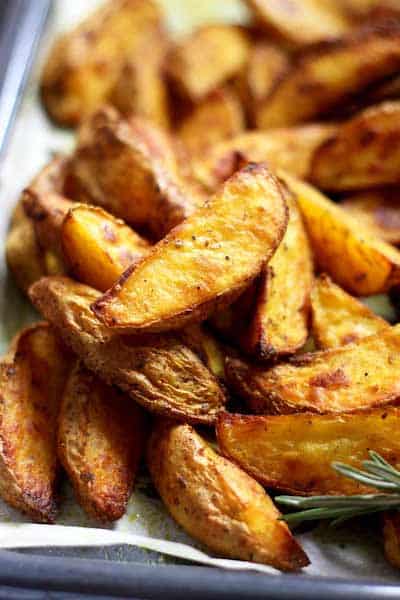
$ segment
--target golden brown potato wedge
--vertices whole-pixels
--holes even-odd
[[[400,152],[397,140],[400,136],[400,101],[383,103],[367,109],[341,126],[333,136],[316,149],[311,163],[309,178],[317,187],[330,190],[341,190],[364,189],[375,186],[400,183]]]
[[[1,404],[0,431],[1,441],[0,464],[0,496],[10,505],[26,513],[35,521],[46,522],[53,522],[57,513],[56,492],[58,468],[56,445],[57,418],[63,390],[70,366],[70,356],[47,323],[39,323],[25,329],[16,336],[7,355],[0,361],[0,388]]]
[[[128,337],[116,335],[100,323],[89,307],[98,297],[98,293],[91,288],[64,277],[42,278],[31,287],[30,296],[35,306],[55,327],[64,341],[81,359],[87,368],[95,373],[108,384],[116,385],[129,394],[133,400],[142,405],[151,412],[194,423],[212,423],[225,404],[225,396],[216,379],[203,364],[199,357],[181,341],[178,335]]]
[[[397,511],[384,512],[383,519],[383,532],[385,556],[391,565],[398,569],[400,568],[400,513]]]
[[[258,113],[258,126],[264,128],[283,127],[314,119],[345,103],[351,95],[360,95],[365,88],[382,79],[398,72],[400,65],[400,25],[393,22],[385,25],[362,29],[340,39],[311,49],[303,54],[284,77],[280,80]]]
[[[61,462],[73,484],[78,500],[89,515],[103,522],[114,521],[123,516],[134,482],[143,448],[145,425],[144,414],[139,406],[132,403],[131,399],[116,388],[105,384],[78,361],[68,379],[63,396],[58,423],[58,454]]]
[[[41,91],[44,104],[50,116],[58,123],[68,126],[75,126],[85,117],[105,102],[119,75],[125,60],[129,57],[142,52],[143,43],[148,47],[150,38],[155,49],[163,35],[162,14],[156,2],[152,0],[109,0],[97,11],[91,15],[74,30],[65,34],[57,40],[50,53],[42,74]]]
[[[262,414],[279,414],[309,411],[316,413],[340,413],[356,411],[399,402],[399,378],[400,360],[399,356],[400,338],[400,326],[396,326],[335,349],[305,354],[292,359],[290,363],[280,365],[268,370],[251,366],[237,359],[226,359],[225,369],[227,380],[235,392],[244,398],[255,413]]]
[[[70,210],[63,221],[60,233],[64,258],[70,270],[78,280],[98,290],[105,291],[112,286],[127,267],[138,264],[149,252],[149,243],[121,221],[100,208],[83,204],[76,206]]]
[[[219,455],[187,424],[178,425],[168,422],[159,422],[153,430],[148,447],[147,460],[153,482],[171,515],[188,533],[222,556],[268,564],[285,571],[294,571],[308,565],[308,558],[290,532],[286,524],[279,519],[280,513],[260,485],[235,465]]]
[[[218,442],[223,454],[235,462],[266,487],[275,488],[302,495],[336,494],[341,495],[372,493],[376,491],[362,484],[344,477],[330,468],[333,461],[343,462],[357,468],[362,467],[362,461],[368,458],[368,451],[375,447],[387,461],[396,466],[400,466],[400,442],[397,434],[400,418],[400,408],[388,407],[355,414],[329,415],[302,414],[275,416],[254,416],[225,414],[219,419],[217,427]]]
[[[364,229],[357,219],[353,217],[337,204],[332,202],[315,188],[287,174],[280,173],[291,191],[295,193],[301,210],[317,264],[320,270],[329,274],[335,281],[352,294],[366,296],[384,292],[388,290],[400,281],[400,252],[377,237],[368,229]]]
[[[273,33],[281,40],[293,46],[300,46],[337,37],[349,30],[349,24],[340,8],[340,4],[329,0],[291,0],[287,2],[280,0],[246,0],[246,3],[254,14],[257,21],[269,34]]]
[[[303,179],[309,172],[311,159],[316,148],[337,131],[335,126],[326,124],[313,124],[298,127],[278,129],[269,131],[251,131],[243,133],[227,141],[218,143],[209,152],[206,156],[194,162],[193,170],[198,180],[209,190],[214,190],[235,172],[243,162],[266,162],[273,169],[283,169]]]
[[[247,351],[263,360],[270,360],[280,356],[292,354],[305,345],[308,335],[308,326],[310,303],[310,295],[314,271],[313,260],[307,236],[295,197],[287,192],[286,198],[289,208],[289,220],[287,230],[276,252],[272,258],[260,283],[253,317],[249,328],[242,338],[240,343]]]
[[[215,310],[233,302],[258,274],[274,253],[284,234],[288,219],[286,203],[278,180],[262,165],[250,164],[230,178],[211,200],[159,242],[133,272],[127,270],[116,284],[93,305],[94,313],[109,327],[131,333],[164,331],[177,328],[206,319]]]
[[[381,188],[383,189],[371,190],[355,193],[345,198],[341,203],[341,207],[358,220],[362,225],[371,229],[375,235],[385,241],[396,245],[400,244],[400,188]]]
[[[376,334],[389,328],[389,323],[371,311],[366,305],[347,293],[337,285],[326,275],[321,275],[315,282],[311,295],[312,331],[314,339],[319,349],[328,349],[345,345],[367,336]]]
[[[198,29],[177,43],[168,54],[165,67],[167,74],[179,92],[194,102],[198,102],[240,71],[246,63],[249,52],[249,42],[243,30],[230,25],[210,25]]]
[[[90,123],[86,124],[81,139],[83,143],[79,145],[71,161],[66,183],[66,194],[75,201],[98,205],[135,227],[147,228],[155,238],[160,238],[173,227],[194,211],[196,207],[205,200],[189,183],[180,172],[173,145],[167,134],[147,121],[137,118],[128,121],[121,118],[112,109],[107,108],[94,115]]]
[[[224,379],[224,368],[225,356],[222,345],[218,341],[205,327],[197,324],[188,327],[180,331],[180,335],[185,343],[196,352],[207,367],[218,379]]]
[[[244,129],[245,125],[243,111],[240,103],[234,92],[225,87],[215,91],[193,108],[190,114],[184,119],[177,132],[180,139],[190,154],[196,157],[202,157],[216,144],[224,140],[229,139],[240,133]]]

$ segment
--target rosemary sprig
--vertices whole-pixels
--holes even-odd
[[[387,462],[376,451],[369,451],[369,459],[362,462],[363,469],[358,469],[343,463],[333,462],[331,467],[343,476],[387,493],[341,496],[314,496],[308,497],[283,495],[275,497],[276,502],[284,505],[301,509],[299,511],[283,515],[282,519],[291,524],[297,524],[303,521],[311,520],[332,519],[332,525],[336,525],[354,517],[392,509],[400,509],[400,472]]]

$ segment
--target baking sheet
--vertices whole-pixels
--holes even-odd
[[[128,560],[127,546],[138,546],[157,553],[145,560],[164,562],[170,556],[195,562],[234,569],[251,569],[278,575],[276,570],[261,565],[212,558],[173,522],[156,496],[147,476],[143,473],[130,500],[126,515],[112,527],[102,528],[88,519],[75,502],[69,485],[65,483],[62,493],[63,499],[57,524],[52,526],[32,524],[27,519],[0,501],[0,548],[58,548],[90,546],[105,549],[110,546],[119,546],[118,560]],[[67,0],[57,0],[36,68],[22,106],[6,157],[0,172],[0,198],[1,202],[0,237],[4,241],[11,212],[21,190],[54,153],[69,151],[73,146],[73,137],[69,132],[53,127],[42,111],[37,95],[37,82],[40,66],[51,42],[59,31],[70,27],[99,4],[99,0],[86,0],[82,2]],[[355,579],[360,578],[393,580],[398,578],[397,572],[388,565],[383,557],[379,518],[372,518],[366,522],[336,529],[323,525],[297,535],[309,556],[312,564],[304,570],[305,574]],[[222,20],[241,22],[246,19],[246,12],[237,0],[217,2],[210,0],[163,0],[171,28],[180,33],[189,30],[194,24]],[[23,326],[38,318],[29,303],[16,288],[2,259],[0,263],[0,352],[5,351],[12,336]]]

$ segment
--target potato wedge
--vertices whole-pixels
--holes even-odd
[[[188,533],[222,556],[268,564],[285,571],[294,571],[308,565],[308,558],[290,532],[286,524],[279,520],[280,513],[260,485],[233,464],[213,451],[192,427],[185,424],[179,425],[167,422],[159,422],[154,429],[148,446],[147,461],[153,482],[171,515]]]
[[[302,355],[292,359],[290,363],[280,365],[268,370],[250,366],[236,359],[226,359],[225,369],[227,380],[233,390],[245,399],[253,411],[258,414],[270,414],[291,413],[308,411],[321,414],[351,412],[399,402],[399,383],[400,361],[399,355],[400,337],[400,326],[396,326],[341,347]]]
[[[319,349],[328,349],[342,346],[368,336],[373,335],[390,328],[389,323],[371,311],[366,305],[347,293],[337,285],[326,275],[322,275],[315,281],[311,295],[312,331],[314,339]]]
[[[341,207],[351,214],[354,217],[364,226],[372,230],[376,236],[388,243],[400,245],[400,203],[399,205],[400,192],[400,188],[383,188],[375,190],[368,190],[364,192],[357,192],[345,198],[341,203]]]
[[[101,206],[134,227],[147,228],[154,237],[159,238],[194,211],[197,206],[205,200],[189,183],[180,172],[172,142],[168,135],[147,121],[136,118],[128,121],[120,118],[114,110],[105,109],[94,115],[91,122],[84,126],[83,144],[78,147],[71,161],[66,183],[66,193],[73,200]]]
[[[127,267],[138,264],[148,253],[150,246],[148,242],[120,220],[115,218],[101,208],[82,204],[76,206],[70,210],[63,221],[60,234],[64,258],[75,278],[100,291],[105,291],[112,286]]]
[[[307,236],[295,197],[287,192],[286,198],[289,208],[289,220],[287,229],[282,241],[270,262],[259,286],[254,314],[249,328],[241,339],[241,344],[246,350],[260,359],[267,360],[274,359],[281,356],[293,354],[303,346],[307,340],[310,303],[310,295],[313,279],[314,268],[312,255]]]
[[[177,43],[168,54],[165,65],[166,73],[180,94],[197,103],[241,70],[247,61],[249,53],[249,41],[243,30],[237,27],[229,25],[210,25],[198,29]]]
[[[337,37],[349,30],[349,24],[340,8],[340,3],[336,3],[329,0],[291,0],[287,2],[280,0],[246,0],[246,3],[254,14],[257,21],[269,34],[273,33],[281,40],[293,46],[300,46]]]
[[[223,454],[236,463],[266,487],[284,490],[294,494],[307,495],[333,494],[344,495],[374,493],[376,490],[342,476],[330,467],[333,461],[343,462],[357,468],[362,468],[362,461],[368,458],[368,450],[376,448],[387,461],[398,467],[400,463],[400,442],[396,433],[400,422],[400,408],[388,407],[355,414],[329,415],[302,414],[275,416],[254,416],[225,414],[219,419],[217,427],[218,442]]]
[[[384,78],[397,73],[400,67],[400,24],[392,22],[388,24],[362,29],[340,39],[311,49],[303,54],[293,65],[290,71],[278,83],[258,113],[258,126],[265,129],[292,125],[317,118],[346,102],[351,95],[361,94],[367,87]]]
[[[192,112],[184,119],[177,132],[177,134],[191,156],[198,157],[202,157],[216,144],[224,140],[229,139],[240,133],[245,127],[244,114],[240,103],[237,97],[232,91],[227,88],[222,88],[215,91],[193,108]]]
[[[264,165],[250,164],[227,181],[213,199],[164,238],[139,265],[133,272],[126,271],[117,283],[93,305],[94,313],[109,327],[126,332],[159,332],[177,328],[206,319],[216,309],[233,302],[257,275],[272,256],[284,235],[287,223],[287,206],[279,183]]]
[[[225,355],[222,346],[214,336],[203,326],[195,324],[180,331],[182,339],[201,359],[210,371],[212,373],[219,379],[224,380],[224,371]]]
[[[141,408],[133,403],[130,398],[114,387],[107,385],[86,369],[81,363],[77,362],[68,379],[63,396],[58,423],[58,456],[72,483],[78,500],[86,512],[95,519],[105,522],[114,521],[122,517],[125,512],[129,497],[132,490],[144,444],[145,418]]]
[[[306,177],[310,169],[310,162],[316,148],[337,131],[335,125],[321,124],[313,124],[297,127],[267,131],[251,131],[243,133],[227,141],[218,143],[208,152],[207,156],[199,159],[194,162],[193,170],[198,180],[209,190],[214,190],[234,173],[243,162],[266,162],[273,169],[283,169],[301,178]]]
[[[400,281],[400,252],[371,233],[370,229],[364,229],[357,219],[353,217],[338,205],[332,202],[315,188],[287,174],[281,173],[283,179],[291,191],[296,194],[300,209],[303,215],[306,227],[317,264],[320,270],[327,273],[347,291],[355,295],[367,296],[384,292],[388,290]]]
[[[41,89],[43,103],[51,118],[61,125],[75,126],[85,117],[105,102],[117,79],[124,63],[127,58],[141,52],[143,44],[149,45],[149,38],[156,48],[164,35],[161,12],[157,3],[152,0],[109,0],[97,11],[91,15],[74,30],[60,37],[52,48],[42,74]]]
[[[400,515],[398,511],[394,511],[385,512],[383,516],[383,528],[384,548],[385,556],[389,563],[396,568],[400,568]]]
[[[385,184],[394,184],[400,182],[400,152],[396,140],[400,135],[400,101],[383,103],[367,109],[338,128],[338,132],[316,149],[311,163],[309,178],[317,187],[329,190],[357,190]]]
[[[1,401],[0,432],[1,440],[0,465],[0,495],[8,504],[26,513],[35,521],[52,523],[57,513],[56,495],[58,468],[56,445],[57,418],[63,390],[70,366],[70,355],[58,339],[50,326],[46,323],[37,323],[19,333],[13,341],[9,351],[0,362],[0,391]]]
[[[30,296],[35,306],[55,327],[64,341],[83,362],[88,369],[96,373],[102,380],[111,385],[116,385],[129,394],[133,400],[151,412],[194,423],[212,423],[225,404],[225,396],[216,379],[203,364],[198,356],[182,342],[178,335],[132,337],[115,335],[99,322],[89,307],[98,297],[98,293],[91,288],[64,277],[42,278],[31,287]]]

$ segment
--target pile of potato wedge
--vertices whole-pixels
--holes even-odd
[[[334,459],[359,467],[372,448],[392,464],[400,467],[400,327],[374,314],[360,298],[400,290],[400,104],[400,8],[396,0],[247,0],[250,22],[242,26],[208,24],[177,40],[170,35],[161,9],[154,0],[111,0],[54,44],[41,77],[41,97],[49,116],[60,126],[78,127],[73,155],[55,157],[24,190],[14,212],[6,244],[7,261],[15,279],[45,320],[18,333],[0,364],[0,496],[36,521],[52,523],[56,518],[61,470],[66,473],[85,512],[102,523],[123,516],[142,459],[169,514],[194,538],[218,555],[268,564],[285,571],[296,571],[310,563],[266,491],[282,490],[301,495],[366,493],[372,490],[338,475],[329,466]],[[384,514],[383,539],[388,560],[400,568],[400,516]]]

